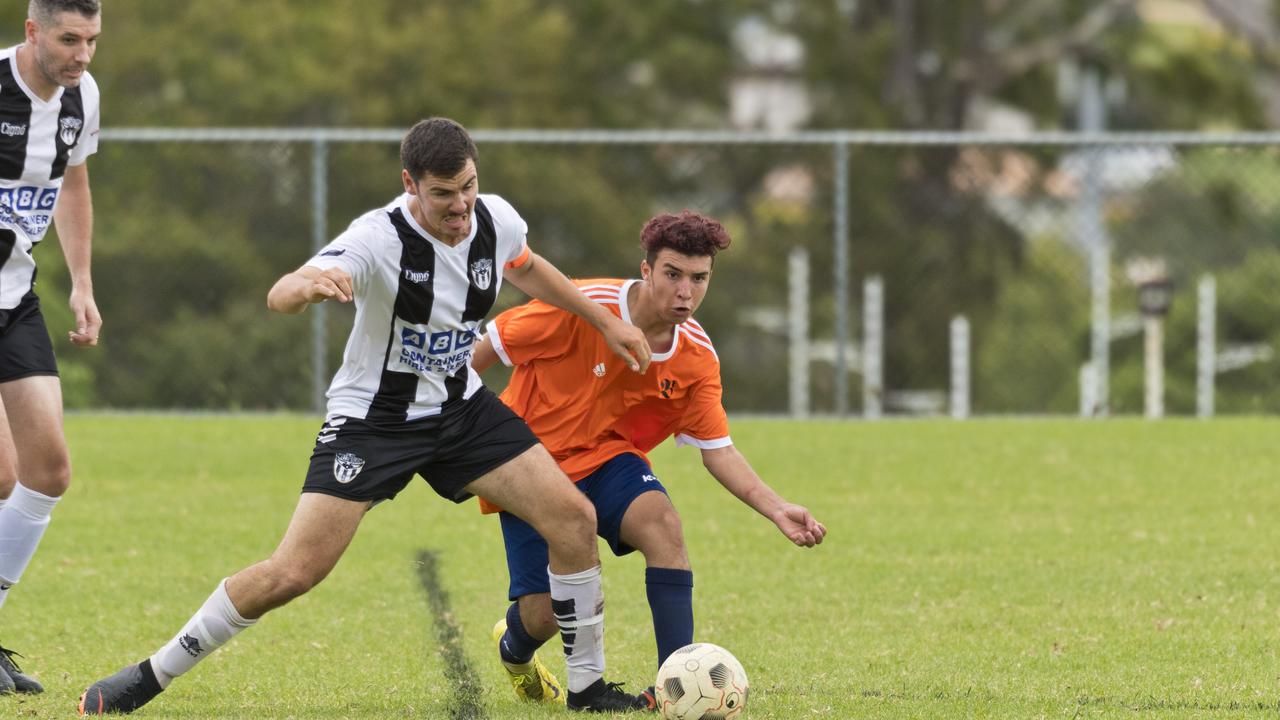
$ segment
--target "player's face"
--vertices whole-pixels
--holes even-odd
[[[478,179],[474,162],[469,159],[463,169],[453,177],[443,178],[427,173],[422,179],[415,182],[406,170],[402,172],[406,191],[412,196],[410,207],[416,221],[434,237],[450,245],[455,245],[467,238],[471,231],[472,214],[478,189]]]
[[[644,260],[641,266],[643,279],[649,284],[659,317],[666,322],[676,324],[687,321],[704,299],[711,278],[713,261],[711,256],[690,256],[665,248],[658,252],[652,267]]]
[[[101,30],[101,16],[86,17],[76,12],[61,12],[54,14],[52,24],[42,25],[31,19],[27,20],[26,28],[27,38],[34,47],[34,59],[37,70],[41,77],[36,82],[72,88],[78,86],[96,51],[97,40]]]

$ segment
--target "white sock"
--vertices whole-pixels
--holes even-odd
[[[601,567],[597,565],[589,570],[565,575],[557,575],[548,569],[552,607],[561,635],[566,656],[568,688],[572,692],[581,692],[603,676],[605,667],[604,648],[604,601],[601,583]]]
[[[4,602],[10,588],[18,583],[23,573],[29,564],[50,521],[50,515],[59,498],[44,495],[17,482],[10,497],[0,510],[0,607]]]
[[[166,688],[174,678],[187,672],[199,662],[242,630],[255,624],[258,620],[247,620],[239,614],[226,592],[225,578],[180,632],[150,658],[152,668],[161,688]]]

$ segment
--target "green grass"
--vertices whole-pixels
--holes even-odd
[[[1279,422],[1242,419],[1195,422],[1001,420],[860,423],[737,421],[734,438],[768,482],[824,520],[831,534],[820,549],[795,549],[768,523],[728,496],[701,468],[696,451],[662,446],[651,458],[682,513],[696,577],[697,636],[732,649],[752,677],[750,718],[927,718],[1274,717],[1279,713],[1280,559]],[[223,577],[270,554],[292,512],[317,424],[312,418],[114,415],[76,415],[66,423],[77,470],[32,568],[1,611],[0,639],[27,654],[24,665],[50,688],[42,697],[0,698],[0,716],[66,718],[88,683],[154,651],[175,632]],[[346,557],[324,584],[224,647],[137,715],[149,718],[450,718],[460,713],[416,559],[423,548],[433,551],[467,663],[483,687],[479,714],[489,718],[562,717],[556,710],[518,706],[494,661],[488,630],[505,608],[506,575],[497,523],[470,504],[454,508],[417,481],[395,501],[372,510]],[[654,654],[640,558],[613,559],[605,548],[609,675],[635,689],[652,681]],[[563,678],[563,662],[555,643],[543,653]]]

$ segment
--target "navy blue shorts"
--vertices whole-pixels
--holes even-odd
[[[645,460],[631,453],[624,453],[609,460],[592,473],[577,482],[577,487],[592,501],[597,513],[597,534],[608,542],[615,555],[622,556],[635,550],[620,540],[621,523],[625,513],[634,500],[643,493],[651,491],[667,492]],[[531,526],[511,513],[501,511],[500,516],[510,578],[509,599],[513,600],[524,595],[549,592],[547,543]]]
[[[29,291],[12,310],[0,310],[0,383],[32,376],[57,376],[58,372],[51,341],[40,308],[39,300],[33,291]]]

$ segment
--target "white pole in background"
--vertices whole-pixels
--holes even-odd
[[[1201,276],[1198,287],[1197,358],[1197,416],[1203,418],[1213,417],[1215,410],[1214,404],[1216,365],[1216,281],[1213,275]]]
[[[1097,417],[1106,417],[1109,408],[1110,288],[1110,243],[1102,217],[1103,194],[1101,176],[1104,147],[1083,147],[1084,165],[1083,182],[1078,209],[1078,227],[1089,250],[1091,302],[1091,344],[1090,359],[1094,386],[1091,392],[1094,404],[1089,415]],[[1088,133],[1105,131],[1106,117],[1099,70],[1087,64],[1082,73],[1082,88],[1078,110],[1078,130]]]
[[[1145,416],[1149,419],[1158,419],[1164,416],[1164,407],[1163,316],[1145,316],[1144,321],[1144,331],[1145,345],[1144,354],[1145,388]]]
[[[970,413],[970,324],[964,316],[955,316],[950,323],[950,340],[951,394],[950,410],[952,419],[967,419]]]
[[[1097,404],[1095,393],[1097,386],[1094,377],[1093,365],[1090,361],[1081,364],[1079,372],[1080,416],[1084,418],[1092,418]]]
[[[810,409],[809,380],[809,309],[808,305],[810,264],[807,248],[793,247],[789,254],[789,271],[788,276],[789,299],[788,303],[789,313],[788,329],[789,347],[789,393],[790,413],[793,418],[800,419],[808,417]]]
[[[883,314],[883,281],[879,275],[867,278],[864,282],[863,343],[863,416],[867,419],[877,419],[882,416],[883,384],[882,366],[884,341]]]

